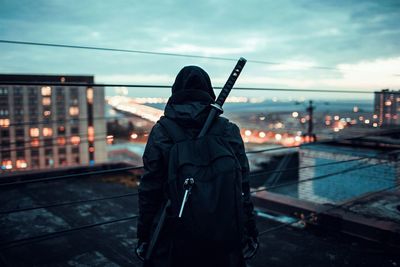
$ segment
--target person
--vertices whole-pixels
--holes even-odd
[[[250,199],[249,172],[249,166],[239,128],[234,123],[228,122],[223,130],[223,138],[227,140],[239,162],[242,174],[242,206],[244,217],[243,227],[244,237],[235,251],[210,253],[196,258],[192,255],[186,257],[186,252],[182,253],[187,246],[174,241],[175,232],[174,227],[175,221],[166,222],[157,242],[157,246],[150,260],[145,262],[145,266],[152,266],[156,267],[167,266],[175,267],[180,266],[188,267],[193,266],[224,266],[241,267],[246,266],[243,253],[250,257],[254,255],[258,246],[256,222],[252,203]],[[174,143],[165,128],[158,121],[152,129],[143,155],[144,173],[141,178],[139,188],[139,215],[137,225],[137,236],[138,240],[136,253],[141,259],[145,257],[152,233],[160,217],[160,213],[168,199],[168,192],[165,192],[168,169],[168,162],[169,152]],[[183,131],[188,138],[195,138],[199,133],[205,121],[210,110],[210,104],[214,103],[215,97],[209,76],[203,69],[197,66],[186,66],[178,74],[172,88],[172,94],[167,103],[165,109],[164,116],[174,121]]]

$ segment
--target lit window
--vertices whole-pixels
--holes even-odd
[[[28,166],[26,161],[23,159],[18,159],[20,160],[16,160],[16,167],[20,169],[23,168],[27,168],[27,166]]]
[[[8,119],[0,119],[0,127],[7,128],[8,128],[10,124],[10,120]]]
[[[53,133],[52,128],[43,128],[43,136],[47,137],[52,136]]]
[[[40,132],[39,129],[40,128],[31,128],[30,131],[30,136],[33,137],[39,137]]]
[[[95,141],[94,140],[94,128],[93,126],[89,126],[88,129],[88,140],[91,142]]]
[[[66,139],[63,137],[58,137],[57,140],[57,144],[62,146],[66,144]]]
[[[94,147],[89,147],[89,152],[92,153],[95,151]]]
[[[41,92],[42,96],[51,96],[51,87],[47,86],[45,86],[41,88]]]
[[[70,140],[73,145],[79,145],[80,141],[80,137],[78,136],[72,136]]]
[[[31,146],[33,147],[37,147],[41,144],[40,143],[39,139],[35,138],[36,139],[32,139],[31,142]]]
[[[58,134],[64,134],[65,132],[65,127],[63,126],[59,126],[58,129]]]
[[[4,160],[3,159],[1,168],[4,170],[9,170],[13,168],[12,163],[12,161],[10,160]]]
[[[42,104],[45,106],[47,106],[51,104],[51,98],[49,97],[43,97],[42,100]]]
[[[387,106],[391,106],[392,102],[390,101],[386,101],[385,104]]]
[[[69,108],[69,113],[72,117],[73,116],[79,115],[79,108],[75,106],[73,106]]]
[[[87,91],[87,102],[90,104],[94,103],[93,102],[93,88],[88,88]]]
[[[44,116],[46,117],[51,115],[51,111],[47,110],[46,109],[43,113]]]

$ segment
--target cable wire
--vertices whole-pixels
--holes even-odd
[[[81,83],[67,82],[63,83],[49,82],[14,82],[0,81],[0,85],[11,85],[42,86],[82,86],[91,87],[95,89],[97,87],[116,87],[139,88],[160,88],[158,89],[167,88],[171,88],[171,85],[159,85],[137,84],[118,84],[96,83]],[[281,88],[259,87],[234,87],[235,91],[237,90],[250,91],[275,91],[298,92],[303,92],[326,93],[340,93],[363,94],[371,94],[376,92],[374,91],[368,91],[348,89],[343,90],[333,89],[317,89],[295,88]],[[220,86],[214,86],[214,89],[219,90],[223,88]]]
[[[133,53],[140,54],[178,57],[203,59],[223,61],[232,61],[236,62],[237,58],[220,57],[212,56],[205,56],[189,54],[172,53],[141,50],[127,49],[113,48],[90,46],[77,45],[59,44],[53,43],[33,42],[25,41],[9,40],[1,39],[0,43],[14,44],[18,45],[22,45],[39,46],[60,48],[92,50],[114,52]],[[351,69],[347,69],[327,66],[301,66],[305,69],[313,69],[334,71],[338,71],[349,70],[359,72],[371,72],[369,71]],[[289,64],[281,62],[268,61],[264,60],[258,60],[248,59],[247,62],[250,63],[269,65],[289,65]],[[395,76],[400,75],[396,73],[389,75]]]
[[[132,170],[142,169],[144,167],[142,166],[128,166],[130,167],[117,168],[106,170],[86,172],[74,174],[72,174],[57,176],[42,178],[38,179],[22,180],[14,182],[2,183],[0,183],[0,188],[3,187],[12,186],[16,185],[29,184],[41,182],[48,182],[66,179],[69,179],[83,176],[92,175],[97,175],[111,173],[127,171]]]
[[[60,235],[64,235],[68,233],[79,231],[104,225],[106,225],[136,219],[138,218],[138,215],[132,215],[134,216],[130,216],[112,220],[108,220],[103,222],[96,223],[83,225],[84,226],[75,227],[68,229],[57,231],[49,233],[31,237],[23,238],[0,244],[0,249],[3,250],[15,247],[17,247],[33,243],[34,242],[38,242],[54,238]]]

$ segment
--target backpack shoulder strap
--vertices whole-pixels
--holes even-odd
[[[172,140],[175,144],[176,143],[186,140],[187,138],[186,134],[184,132],[180,126],[171,119],[168,118],[164,116],[160,118],[159,122],[161,126],[165,129],[168,135]]]

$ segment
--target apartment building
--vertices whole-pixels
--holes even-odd
[[[4,171],[12,171],[17,170],[55,168],[65,166],[88,165],[104,162],[106,158],[106,129],[104,115],[104,87],[92,87],[94,80],[93,76],[32,75],[18,75],[0,74],[0,141],[1,145],[0,162],[0,168]]]

